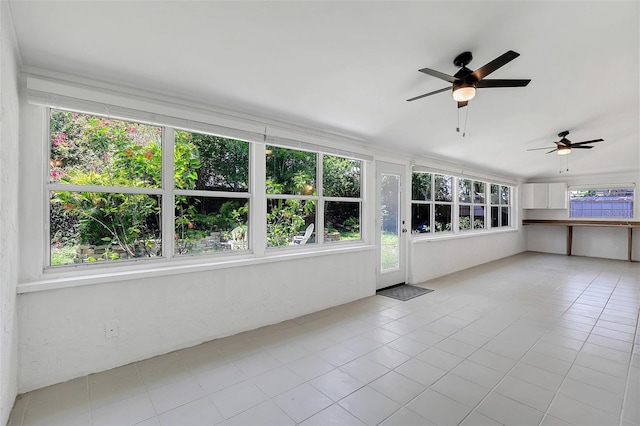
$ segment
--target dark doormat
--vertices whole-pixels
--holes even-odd
[[[405,284],[402,284],[382,289],[375,292],[379,295],[388,297],[404,301],[406,301],[430,292],[435,291],[430,289],[429,289]]]

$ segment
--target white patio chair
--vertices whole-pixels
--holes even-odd
[[[312,223],[307,227],[305,232],[303,236],[294,236],[292,241],[289,245],[304,245],[308,241],[312,234],[314,229],[314,224]]]

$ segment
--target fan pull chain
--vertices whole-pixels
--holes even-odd
[[[466,137],[466,131],[468,120],[469,110],[470,106],[468,104],[465,109],[466,111],[465,115],[463,132],[462,137]],[[457,108],[457,123],[456,132],[460,133],[460,108]]]
[[[468,105],[466,106],[465,121],[463,131],[463,137],[467,136],[466,135],[466,131],[468,120],[469,110],[470,106]]]
[[[563,173],[562,168],[562,162],[563,158],[561,157],[565,157],[566,168],[566,172],[569,172],[569,155],[564,155],[566,156],[560,156],[560,168],[559,173],[561,174]]]

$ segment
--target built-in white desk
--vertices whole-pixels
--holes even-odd
[[[619,221],[621,220],[609,221],[579,220],[523,220],[521,224],[526,225],[551,226],[566,226],[566,255],[571,257],[572,251],[572,246],[573,226],[600,227],[604,227],[627,228],[628,238],[628,261],[632,263],[632,248],[633,228],[640,228],[640,221]]]

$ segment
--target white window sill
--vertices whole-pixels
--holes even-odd
[[[98,270],[72,270],[61,271],[53,269],[44,273],[42,279],[35,281],[20,283],[17,287],[17,294],[21,294],[65,288],[121,281],[215,270],[240,267],[320,256],[375,250],[376,246],[361,244],[346,244],[339,247],[333,245],[306,249],[284,250],[270,250],[265,256],[257,257],[250,253],[231,256],[223,259],[210,257],[182,259],[169,261],[165,259],[144,265],[136,264],[135,269],[130,263],[128,267],[122,266],[115,266],[109,269],[105,268]]]
[[[499,229],[471,231],[465,231],[456,233],[450,232],[445,232],[427,236],[423,234],[412,234],[411,243],[414,244],[418,244],[439,241],[477,237],[516,232],[520,229],[512,227],[507,227],[503,229]]]

